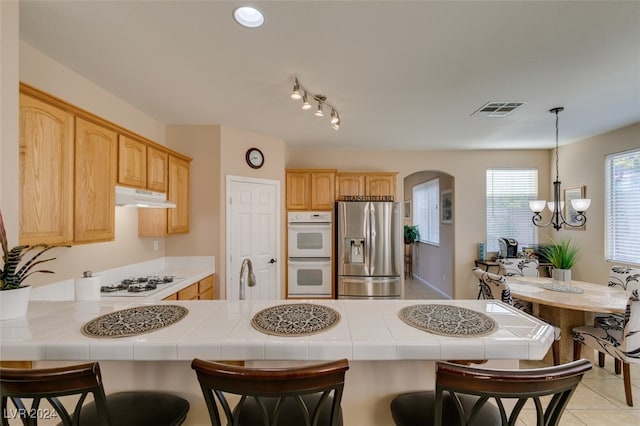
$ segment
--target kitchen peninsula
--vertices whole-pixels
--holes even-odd
[[[31,301],[27,317],[0,322],[1,360],[34,360],[34,367],[75,363],[91,360],[100,360],[107,392],[128,389],[163,389],[181,394],[192,402],[186,425],[208,424],[206,409],[195,375],[189,365],[194,357],[212,360],[244,360],[249,365],[287,365],[343,358],[349,359],[351,369],[347,372],[343,407],[346,425],[391,425],[388,403],[395,394],[409,390],[433,388],[434,360],[492,360],[489,365],[516,368],[520,359],[542,359],[553,339],[553,330],[545,323],[499,301],[485,300],[420,301],[416,300],[386,300],[373,302],[356,300],[270,301],[143,301],[124,297],[90,301]],[[82,327],[99,317],[130,308],[156,305],[186,308],[187,314],[173,324],[152,332],[118,338],[90,337]],[[251,323],[259,312],[288,305],[308,304],[336,311],[335,324],[319,333],[285,338],[260,331]],[[431,333],[410,325],[399,316],[400,312],[424,305],[475,312],[490,319],[493,329],[477,336],[455,337]],[[460,323],[471,322],[460,316]]]

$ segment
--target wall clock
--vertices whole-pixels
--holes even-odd
[[[264,163],[264,156],[262,152],[257,148],[251,148],[247,150],[245,157],[248,165],[254,169],[258,169],[262,167]]]

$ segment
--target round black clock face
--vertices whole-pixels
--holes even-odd
[[[262,167],[264,163],[264,155],[259,149],[255,148],[250,148],[246,153],[246,160],[249,166],[255,169]]]

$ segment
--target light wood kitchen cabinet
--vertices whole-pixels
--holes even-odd
[[[308,170],[287,170],[286,177],[287,210],[333,210],[335,199],[335,170],[322,170],[310,169]]]
[[[117,133],[93,123],[80,118],[76,118],[75,152],[74,241],[83,243],[114,240],[115,223],[115,189],[117,170]]]
[[[189,233],[190,197],[190,161],[172,155],[168,155],[168,185],[167,200],[176,204],[176,208],[160,209],[138,209],[138,235],[146,237],[162,237],[174,234]]]
[[[214,286],[215,274],[212,274],[195,283],[194,283],[171,295],[164,298],[163,300],[214,300]]]
[[[383,196],[387,197],[392,196],[395,200],[396,192],[396,177],[397,173],[393,172],[372,173],[338,172],[336,175],[336,200],[340,200],[350,196]]]
[[[397,173],[378,173],[374,174],[369,174],[365,175],[365,194],[369,196],[393,196],[395,200],[396,188],[396,177]]]
[[[73,214],[74,132],[74,116],[67,111],[21,93],[20,101],[19,168],[19,244],[29,245],[39,243],[54,244],[67,244],[73,242]]]
[[[169,154],[165,151],[160,150],[149,146],[147,149],[147,188],[153,191],[166,193],[168,185],[168,158]]]
[[[167,230],[168,234],[189,233],[190,199],[190,165],[189,161],[170,155],[169,158],[169,174],[167,199],[176,204],[176,208],[167,209],[168,217]]]
[[[118,183],[143,189],[147,187],[147,146],[145,143],[123,135],[119,135],[118,146]]]

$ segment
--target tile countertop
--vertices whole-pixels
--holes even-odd
[[[186,307],[189,312],[184,318],[174,324],[153,332],[132,337],[110,338],[92,338],[80,332],[84,324],[101,315],[131,307],[152,304],[136,298],[123,297],[91,301],[30,301],[27,317],[0,322],[0,360],[190,360],[196,357],[213,360],[330,360],[340,358],[365,361],[388,360],[491,359],[497,360],[542,359],[553,341],[553,329],[547,324],[499,301],[487,300],[457,300],[445,301],[393,300],[369,301],[359,300],[265,301],[166,301],[158,304],[174,304]],[[435,303],[459,306],[485,313],[497,322],[499,329],[483,337],[448,337],[432,334],[407,325],[397,315],[404,306]],[[279,304],[306,302],[325,305],[339,311],[340,319],[336,326],[319,333],[302,337],[280,337],[261,333],[252,327],[251,318],[260,310]]]
[[[130,297],[124,296],[111,296],[107,293],[101,294],[101,300],[134,299],[138,302],[153,302],[158,301],[190,285],[215,272],[214,267],[214,256],[186,256],[184,257],[166,257],[98,272],[93,271],[93,276],[100,277],[101,285],[108,285],[120,282],[123,278],[152,275],[162,276],[171,275],[176,277],[172,284],[163,285],[153,292],[135,294]],[[74,300],[74,280],[70,279],[38,287],[32,289],[30,297],[31,301],[69,301]]]

